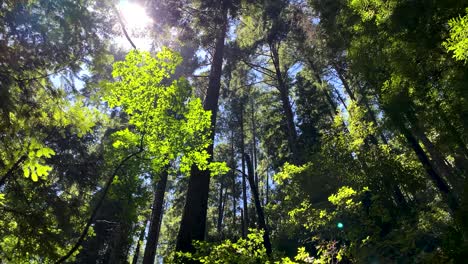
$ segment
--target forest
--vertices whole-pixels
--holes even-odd
[[[272,264],[327,263],[468,263],[468,2],[464,0],[38,0],[4,0],[0,2],[0,263],[134,263],[268,263]]]

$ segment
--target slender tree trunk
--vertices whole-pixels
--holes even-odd
[[[150,227],[148,232],[148,236],[144,253],[143,264],[153,264],[155,259],[156,251],[159,237],[161,221],[163,213],[163,208],[165,192],[168,176],[168,172],[166,167],[161,174],[160,178],[156,186],[154,195],[154,199],[152,209],[152,213],[150,223]]]
[[[268,170],[267,168],[266,177],[266,195],[265,204],[266,206],[269,202],[269,175]]]
[[[139,258],[141,245],[143,244],[146,228],[146,226],[148,221],[146,220],[144,223],[143,228],[140,233],[135,250],[132,262],[132,264],[137,264]]]
[[[339,67],[335,65],[335,69],[344,87],[346,92],[352,101],[359,103],[356,98],[352,91],[348,81],[344,76],[343,72]],[[368,117],[377,127],[378,124],[377,119],[372,108],[371,107],[365,93],[362,93],[362,97],[361,100],[364,104],[365,107],[367,111]],[[387,145],[388,145],[388,142],[383,133],[380,133],[380,139],[381,137],[383,143]],[[377,138],[373,135],[371,135],[371,140],[374,144],[378,144]]]
[[[235,171],[236,167],[234,155],[235,155],[234,148],[234,133],[235,132],[231,131],[231,161],[232,181],[232,189],[233,209],[233,227],[235,230],[237,224],[236,220],[237,210],[237,199],[236,195],[237,191],[236,184],[236,175]]]
[[[337,96],[339,100],[343,106],[346,111],[348,111],[348,106],[346,104],[345,100],[341,95],[338,90],[334,87],[333,88],[333,89]]]
[[[268,256],[270,256],[272,252],[271,244],[269,236],[269,232],[266,223],[263,209],[261,205],[257,186],[255,186],[253,166],[249,156],[245,153],[246,164],[247,162],[248,174],[249,184],[251,188],[252,194],[253,195],[256,209],[258,218],[258,222],[259,228],[263,230],[264,232],[263,237],[264,241],[264,245],[266,249]]]
[[[24,155],[20,157],[6,173],[0,179],[0,187],[2,187],[11,176],[13,176],[15,170],[18,169],[22,162],[26,160],[27,156],[25,155]]]
[[[122,234],[123,230],[122,226],[119,222],[116,226],[115,224],[114,231],[113,229],[111,238],[112,237],[110,242],[111,246],[109,248],[109,255],[107,263],[122,263],[124,258],[121,246],[122,242]]]
[[[442,195],[446,201],[452,213],[452,214],[456,212],[459,206],[457,201],[449,187],[445,181],[435,170],[426,154],[419,144],[418,140],[414,137],[408,128],[406,128],[404,124],[400,124],[400,129],[407,140],[423,166],[430,179]]]
[[[294,163],[300,163],[299,159],[299,155],[296,143],[297,143],[297,132],[295,126],[294,119],[294,115],[292,110],[290,101],[289,96],[289,88],[284,79],[283,74],[281,70],[278,51],[276,45],[270,42],[270,48],[273,62],[275,70],[276,77],[280,94],[280,98],[282,103],[282,107],[285,114],[288,136],[288,143],[292,156]]]
[[[348,95],[352,101],[357,101],[356,98],[351,90],[350,86],[348,82],[344,76],[344,72],[336,65],[334,65],[335,71],[336,71],[339,78],[343,85],[343,86],[348,94]]]
[[[240,209],[241,215],[241,219],[244,219],[244,209]],[[245,229],[245,225],[244,221],[241,221],[241,229],[244,230]]]
[[[176,247],[176,251],[189,252],[193,250],[192,240],[205,240],[206,217],[207,213],[210,176],[209,170],[200,171],[197,166],[192,166],[191,171],[186,198],[186,201],[177,238]],[[211,112],[211,140],[214,141],[219,96],[220,90],[224,49],[224,45],[227,28],[227,12],[226,7],[223,7],[222,22],[216,40],[214,53],[210,71],[208,87],[204,104],[204,109]],[[210,156],[209,161],[212,162],[213,152],[213,143],[208,146],[207,151]]]
[[[225,191],[223,197],[223,201],[221,211],[221,240],[224,240],[223,223],[224,223],[225,215],[225,208],[227,201],[228,195],[227,188],[226,186]]]
[[[401,207],[407,208],[407,203],[405,198],[400,188],[394,180],[391,184],[390,182],[384,184],[389,188],[393,188],[393,196],[398,205],[403,206]],[[353,93],[347,80],[344,76],[343,71],[336,66],[335,68],[342,83],[351,100],[359,104],[359,103]],[[368,118],[377,126],[377,120],[372,108],[369,103],[365,94],[363,92],[361,102],[363,102],[368,114]],[[378,142],[377,137],[372,134],[368,136],[372,144],[377,146]],[[388,141],[382,133],[379,134],[384,144],[388,145]]]
[[[244,130],[243,109],[244,111],[243,103],[241,103],[240,106],[240,117],[239,124],[241,132],[241,142],[240,146],[242,169],[242,179],[243,201],[244,214],[243,223],[244,221],[243,227],[242,234],[244,238],[247,236],[247,231],[249,224],[248,210],[247,195],[246,181],[245,172],[245,158],[243,154],[245,150],[244,139]]]
[[[445,123],[448,130],[452,135],[455,140],[455,142],[461,155],[464,156],[465,161],[465,165],[466,165],[466,161],[468,158],[468,150],[462,136],[456,127],[452,124],[451,120],[447,115],[443,109],[441,107],[439,102],[436,106],[437,113],[441,116],[441,118],[444,122]]]
[[[257,143],[256,126],[255,111],[254,99],[252,99],[251,102],[251,112],[252,132],[252,142],[253,148],[253,163],[255,175],[255,182],[258,187],[259,180],[258,178],[257,163]]]
[[[372,108],[371,107],[367,98],[365,95],[363,95],[362,100],[367,110],[367,114],[368,113],[371,120],[377,127],[378,124],[377,119]],[[380,138],[381,138],[383,143],[387,145],[388,145],[388,141],[383,133],[380,133]]]
[[[337,113],[337,106],[331,97],[328,93],[328,92],[322,89],[319,90],[322,90],[324,96],[330,107],[331,108],[329,112],[328,112],[330,116],[331,122],[334,122],[334,118]],[[311,60],[308,60],[309,64],[309,66],[313,72],[315,78],[320,85],[324,84],[323,83],[317,68],[315,66]]]
[[[221,234],[222,221],[223,217],[223,207],[224,209],[223,202],[223,197],[224,199],[223,193],[223,189],[224,187],[222,182],[221,181],[219,192],[218,212],[217,225],[217,230],[218,234]]]
[[[436,148],[436,147],[424,133],[420,130],[412,126],[411,131],[415,137],[419,139],[422,143],[430,155],[431,159],[432,165],[437,172],[448,180],[452,187],[456,192],[458,196],[463,190],[463,179],[457,179],[452,170],[446,163],[445,160],[440,153]]]

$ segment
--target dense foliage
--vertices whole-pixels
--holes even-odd
[[[464,263],[468,257],[468,2],[459,0],[272,0],[266,1],[236,0],[93,1],[9,0],[0,3],[0,263],[409,263]]]

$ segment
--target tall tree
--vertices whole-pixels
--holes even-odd
[[[195,166],[191,170],[189,183],[187,193],[187,198],[179,230],[176,249],[184,252],[193,251],[192,240],[204,240],[205,236],[206,222],[210,176],[209,170],[201,170]],[[208,10],[213,16],[213,24],[210,25],[216,27],[215,33],[213,55],[209,77],[208,87],[204,103],[204,109],[211,112],[211,131],[210,136],[213,141],[214,138],[218,108],[218,103],[220,91],[223,60],[224,54],[225,40],[228,27],[228,13],[230,9],[232,10],[236,3],[226,0],[222,1],[206,1],[201,3],[201,10]],[[212,160],[213,152],[213,143],[207,147],[207,152]]]
[[[165,168],[160,175],[159,179],[158,179],[154,189],[154,200],[152,204],[152,210],[150,222],[150,226],[148,232],[144,254],[143,263],[146,264],[154,263],[159,236],[161,225],[161,219],[163,215],[163,206],[168,176],[168,170],[169,169]]]

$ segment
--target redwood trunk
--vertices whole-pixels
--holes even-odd
[[[249,156],[245,153],[246,164],[247,162],[248,173],[249,185],[250,185],[255,204],[257,214],[258,218],[258,227],[264,231],[263,237],[264,241],[264,245],[266,249],[267,254],[270,256],[272,252],[271,241],[270,243],[269,233],[267,228],[263,209],[261,205],[257,186],[255,185],[254,176],[253,166]]]
[[[224,185],[223,187],[223,182],[221,182],[220,187],[219,193],[218,208],[218,213],[217,226],[217,230],[218,234],[221,234],[222,225],[224,206],[224,200],[223,191]]]
[[[259,183],[257,167],[257,147],[256,143],[257,143],[256,137],[257,139],[256,128],[256,123],[254,107],[254,101],[252,98],[251,103],[251,112],[252,132],[252,142],[253,148],[253,163],[255,175],[255,182],[258,188]]]
[[[232,189],[233,209],[233,220],[232,218],[233,223],[233,227],[235,230],[236,226],[237,205],[236,192],[236,177],[235,168],[236,166],[234,156],[235,155],[234,150],[234,134],[232,130],[231,133],[231,161],[232,181]]]
[[[160,230],[161,220],[163,213],[163,206],[166,186],[167,184],[168,173],[167,169],[164,169],[158,182],[156,186],[155,191],[151,218],[150,223],[150,227],[148,232],[148,236],[143,259],[143,264],[153,264],[155,259],[156,252],[159,236]]]
[[[417,128],[412,128],[411,131],[422,143],[430,155],[432,159],[433,166],[439,174],[445,177],[451,185],[453,189],[457,191],[457,195],[463,192],[463,183],[462,179],[458,179],[453,173],[452,169],[446,163],[444,158],[437,149],[436,147],[425,134],[425,133]]]
[[[242,234],[244,238],[247,236],[247,232],[249,224],[248,210],[247,197],[247,193],[245,171],[245,158],[243,154],[245,150],[244,140],[244,136],[243,115],[243,105],[241,102],[240,109],[240,118],[239,122],[241,133],[241,142],[240,149],[242,160],[241,159],[242,171],[242,180],[243,202],[243,207],[244,211],[243,218],[243,225]]]
[[[275,69],[276,78],[278,83],[278,89],[280,93],[280,99],[282,103],[282,107],[285,114],[286,122],[288,133],[288,144],[293,157],[293,163],[299,163],[299,157],[297,148],[296,144],[297,138],[297,133],[294,122],[294,116],[289,98],[289,88],[285,82],[283,76],[280,66],[279,56],[278,51],[274,44],[270,44],[270,49],[272,54],[272,58]]]
[[[143,244],[146,228],[147,223],[146,219],[143,226],[143,228],[140,233],[135,250],[132,262],[132,264],[137,264],[139,258],[141,245]]]
[[[445,181],[435,170],[426,154],[419,144],[417,140],[405,126],[404,124],[399,127],[407,140],[423,166],[430,179],[442,195],[446,201],[452,213],[452,214],[456,212],[459,206],[457,201],[449,187]]]
[[[182,217],[176,244],[176,251],[189,252],[193,251],[192,240],[205,240],[206,218],[207,212],[210,177],[210,173],[208,170],[200,171],[197,166],[192,166],[191,171],[184,210]],[[220,84],[222,72],[222,68],[224,49],[224,44],[227,26],[227,10],[223,10],[223,21],[218,35],[216,39],[215,48],[209,78],[209,82],[204,105],[204,109],[211,112],[211,140],[214,141],[217,112],[218,110],[218,102],[220,91]],[[213,143],[208,146],[207,151],[210,156],[209,162],[212,160],[213,152]]]

